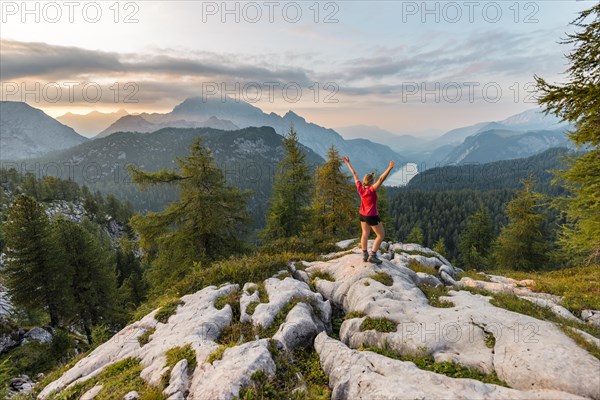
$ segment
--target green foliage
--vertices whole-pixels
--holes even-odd
[[[312,253],[314,257],[320,254],[331,252],[339,250],[333,241],[329,241],[313,236],[304,235],[300,237],[294,236],[287,238],[272,239],[268,242],[262,244],[260,251],[263,253],[275,255],[285,252],[300,253]]]
[[[256,309],[256,307],[261,303],[259,302],[253,301],[247,305],[245,312],[249,315],[253,315]]]
[[[579,346],[583,348],[596,358],[600,360],[600,347],[590,342],[584,338],[581,334],[576,331],[572,329],[563,329],[564,333],[575,341]]]
[[[266,327],[261,327],[259,334],[261,338],[269,338],[273,336],[284,322],[289,312],[299,303],[304,303],[313,306],[313,300],[307,297],[298,297],[294,296],[283,307],[278,313],[273,320],[270,326]],[[317,310],[313,307],[313,310],[317,316],[319,316]]]
[[[148,285],[143,275],[144,270],[141,262],[135,251],[137,250],[131,242],[122,240],[119,247],[116,251],[116,265],[118,292],[118,297],[120,308],[131,312],[145,300],[148,289]]]
[[[446,248],[445,244],[444,239],[440,237],[433,247],[432,250],[436,252],[442,256],[446,257]]]
[[[501,308],[521,314],[527,315],[537,319],[550,321],[555,323],[565,332],[571,328],[576,328],[588,333],[593,336],[600,338],[600,329],[587,323],[568,319],[561,317],[556,314],[548,308],[540,306],[536,304],[520,298],[511,293],[493,293],[482,289],[466,287],[460,289],[476,294],[492,297],[491,304],[497,307]]]
[[[0,360],[0,398],[5,398],[5,399],[9,398],[9,381],[13,376],[13,370],[11,367],[9,358],[4,358],[6,359]]]
[[[43,207],[32,197],[25,195],[19,195],[9,209],[8,218],[3,227],[6,243],[6,266],[2,271],[3,279],[14,304],[29,310],[44,309],[49,313],[52,326],[59,326],[60,322],[69,319],[73,312],[74,307],[70,285],[73,281],[74,271],[72,265],[61,262],[61,251]]]
[[[370,278],[383,284],[387,286],[392,286],[394,282],[392,276],[385,272],[381,271],[379,271],[374,274],[370,275]]]
[[[176,313],[178,306],[185,304],[181,299],[175,299],[177,300],[172,300],[168,302],[159,309],[156,313],[154,317],[157,321],[163,323],[167,323],[170,317]]]
[[[90,343],[92,343],[92,328],[114,314],[115,310],[116,278],[114,272],[114,259],[108,238],[93,224],[86,220],[79,224],[60,217],[53,224],[54,233],[61,252],[62,267],[73,272],[70,288],[67,292],[72,305],[74,313],[83,326]]]
[[[325,271],[321,270],[315,270],[311,272],[311,277],[314,281],[314,279],[319,279],[334,282],[335,278],[329,273]]]
[[[568,259],[574,263],[586,262],[590,264],[600,262],[600,204],[598,197],[600,182],[600,86],[598,82],[600,75],[600,25],[598,21],[600,14],[600,4],[582,12],[573,23],[581,31],[567,35],[567,39],[562,42],[573,48],[567,56],[570,64],[566,72],[567,82],[561,85],[548,83],[543,79],[535,76],[540,96],[538,101],[547,113],[552,113],[566,121],[575,124],[575,130],[569,133],[569,138],[576,146],[589,150],[586,154],[571,158],[569,162],[569,168],[565,171],[557,171],[555,183],[560,183],[574,195],[562,198],[557,204],[560,209],[566,212],[567,218],[560,235],[560,244]]]
[[[497,376],[495,372],[487,374],[477,370],[468,368],[452,361],[436,362],[430,355],[415,356],[405,355],[389,349],[384,349],[369,347],[362,350],[369,351],[391,358],[403,361],[409,361],[414,363],[418,368],[455,378],[475,379],[485,383],[494,384],[507,387],[509,386]]]
[[[492,222],[486,207],[482,203],[478,211],[468,218],[465,229],[461,232],[458,246],[460,261],[465,268],[481,270],[485,268],[486,262],[486,258],[491,248],[492,241],[494,237]]]
[[[420,226],[414,226],[408,235],[405,242],[419,244],[423,245],[424,244],[423,231]]]
[[[208,363],[212,364],[214,361],[221,360],[226,349],[235,346],[236,342],[231,342],[225,345],[220,345],[214,352],[209,355],[206,361]]]
[[[166,360],[166,366],[172,368],[182,359],[186,359],[188,363],[188,373],[192,373],[197,366],[196,354],[189,343],[185,345],[178,347],[172,348],[165,352]]]
[[[208,266],[204,267],[199,264],[195,264],[193,270],[179,282],[173,286],[173,291],[178,295],[182,295],[195,292],[207,286],[214,285],[219,285],[225,282],[234,283],[242,285],[247,282],[253,282],[262,281],[272,276],[281,270],[285,270],[289,262],[302,259],[307,260],[314,260],[318,257],[313,254],[281,252],[276,254],[257,253],[253,255],[233,256],[228,259],[215,262]]]
[[[444,296],[448,296],[448,289],[443,286],[437,287],[433,287],[422,284],[418,286],[420,290],[424,293],[427,298],[429,303],[432,307],[441,308],[450,308],[455,306],[452,302],[445,300],[441,300],[440,297]]]
[[[226,294],[221,296],[215,300],[215,308],[222,309],[226,305],[230,305],[233,315],[233,321],[239,320],[240,316],[240,305],[241,291],[237,290],[232,290]]]
[[[105,325],[97,325],[92,329],[91,334],[91,343],[94,347],[98,347],[101,344],[109,340],[113,336],[111,332],[109,327]]]
[[[268,376],[263,370],[257,370],[251,377],[252,382],[247,386],[240,389],[238,400],[277,400],[281,399],[302,400],[326,400],[331,398],[331,393],[328,387],[328,379],[321,367],[318,354],[311,348],[307,349],[299,348],[292,353],[285,352],[278,349],[272,340],[269,344],[269,349],[276,366],[276,372],[274,376]]]
[[[363,320],[361,327],[361,331],[374,330],[381,332],[395,332],[397,328],[397,324],[389,319],[383,318],[376,318],[368,317]]]
[[[155,328],[151,328],[153,329],[146,330],[142,335],[138,336],[138,342],[141,347],[142,347],[149,343],[150,341],[150,336],[154,333],[156,329]]]
[[[514,189],[503,189],[484,191],[470,189],[441,191],[410,189],[387,188],[391,196],[391,210],[394,224],[386,226],[386,231],[395,230],[396,236],[402,240],[408,236],[413,227],[419,226],[423,229],[424,245],[431,248],[440,237],[444,238],[447,250],[446,258],[451,259],[458,256],[459,235],[464,229],[469,216],[476,212],[482,203],[488,209],[493,222],[494,234],[498,233],[501,225],[506,223],[505,209],[506,203],[514,197]]]
[[[344,316],[344,320],[346,320],[356,318],[361,318],[366,316],[367,315],[363,312],[359,311],[351,311]]]
[[[522,180],[530,176],[534,177],[535,185],[534,190],[550,196],[565,194],[565,190],[561,187],[550,185],[554,175],[549,170],[558,169],[564,169],[564,156],[572,151],[566,148],[551,148],[543,152],[526,158],[497,161],[483,164],[471,163],[430,168],[419,173],[409,181],[405,188],[394,189],[394,194],[409,192],[437,192],[440,196],[461,194],[511,191],[520,188]],[[495,220],[496,211],[502,208],[484,201],[494,220]],[[467,216],[478,210],[479,204],[476,202],[469,205]],[[444,211],[441,207],[438,211]]]
[[[544,216],[537,211],[540,201],[539,195],[533,192],[531,180],[524,180],[524,189],[517,192],[517,197],[509,202],[507,206],[508,225],[503,227],[495,243],[492,256],[495,263],[503,268],[529,271],[543,268],[547,266],[549,249],[548,236],[543,228]]]
[[[479,273],[474,270],[465,270],[464,272],[460,272],[459,274],[459,278],[466,277],[468,277],[474,280],[484,281],[486,282],[490,282],[490,279],[485,275]]]
[[[388,192],[388,187],[381,185],[377,190],[378,199],[377,202],[377,209],[382,223],[386,232],[386,240],[394,240],[396,237],[396,233],[394,228],[394,218],[391,211],[390,200],[390,196]]]
[[[285,153],[283,159],[279,162],[278,169],[273,186],[273,191],[267,216],[266,226],[260,234],[263,243],[267,243],[273,240],[281,238],[300,237],[305,230],[311,216],[310,207],[314,184],[305,155],[300,147],[296,131],[291,127],[283,143]]]
[[[530,288],[535,291],[553,294],[563,297],[562,305],[574,313],[579,315],[583,309],[591,309],[595,310],[600,309],[600,276],[598,273],[600,266],[596,265],[571,267],[553,271],[525,272],[505,270],[495,270],[492,274],[510,277],[518,280],[527,279],[533,279],[535,284]]]
[[[86,392],[96,385],[101,383],[103,386],[101,390],[95,398],[97,400],[110,400],[123,398],[128,393],[133,390],[137,391],[140,396],[140,400],[163,400],[166,398],[155,388],[149,387],[140,376],[142,369],[138,359],[132,358],[127,358],[108,366],[97,375],[89,380],[76,384],[61,392],[50,395],[49,400],[77,400]]]
[[[431,267],[426,266],[415,259],[413,258],[412,258],[408,260],[407,267],[415,272],[421,272],[426,273],[431,275],[431,274],[435,273],[435,269]]]
[[[223,328],[217,342],[224,345],[237,345],[248,342],[253,340],[257,337],[258,331],[251,323],[242,323],[238,321]]]
[[[220,258],[227,254],[236,253],[245,248],[239,237],[244,224],[248,222],[246,207],[247,194],[226,185],[222,171],[216,166],[210,152],[201,146],[200,137],[191,146],[190,156],[176,159],[180,172],[163,169],[155,172],[148,172],[132,167],[130,169],[133,181],[144,187],[169,184],[176,186],[181,198],[172,202],[161,212],[149,212],[145,215],[136,215],[131,220],[131,225],[140,236],[140,245],[152,266],[148,272],[148,278],[152,284],[152,291],[159,293],[180,280],[190,271],[194,262],[206,262]]]
[[[132,214],[132,206],[128,203],[122,204],[115,197],[110,195],[105,198],[98,192],[92,194],[86,185],[80,186],[71,179],[62,179],[52,176],[46,176],[38,178],[32,173],[21,174],[14,168],[8,169],[0,168],[0,187],[16,195],[21,194],[33,197],[36,201],[46,203],[61,200],[77,203],[81,202],[85,209],[87,217],[96,222],[103,224],[107,222],[107,216],[125,226]],[[5,204],[9,202],[0,189],[0,204]]]
[[[316,168],[315,179],[315,193],[312,202],[312,212],[313,220],[308,234],[321,238],[335,239],[339,240],[354,236],[356,232],[355,213],[355,187],[351,184],[350,176],[341,171],[342,164],[339,153],[333,145],[329,149],[326,164]]]
[[[45,373],[58,364],[64,362],[75,355],[75,344],[66,331],[56,329],[51,343],[41,343],[34,340],[15,348],[7,353],[0,355],[0,365],[4,365],[4,373],[11,378],[20,374],[25,374],[31,377],[35,376],[39,373]],[[0,380],[0,388],[4,382]],[[0,369],[0,374],[2,374],[2,369]]]

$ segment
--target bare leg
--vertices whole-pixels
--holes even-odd
[[[377,236],[373,244],[372,252],[376,253],[378,250],[385,236],[385,231],[382,223],[381,222],[377,225],[371,226],[371,227],[376,234]]]
[[[361,246],[363,251],[367,251],[369,234],[370,234],[370,230],[369,225],[365,222],[361,222],[361,227],[362,231],[361,240]]]

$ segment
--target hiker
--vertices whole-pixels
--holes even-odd
[[[377,208],[377,201],[378,197],[376,191],[386,179],[394,166],[394,161],[390,161],[389,165],[385,172],[381,175],[374,184],[374,173],[369,173],[365,175],[362,182],[358,178],[356,172],[351,165],[348,157],[344,156],[342,159],[348,167],[354,178],[361,201],[359,213],[359,218],[362,230],[361,243],[363,254],[363,261],[377,264],[381,264],[382,260],[377,257],[377,251],[384,238],[385,232]],[[373,244],[370,255],[367,248],[370,229],[374,231],[377,236]]]

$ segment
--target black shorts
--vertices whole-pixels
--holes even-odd
[[[369,225],[371,226],[375,226],[378,225],[381,220],[379,216],[378,215],[374,216],[365,216],[359,213],[359,219],[361,222],[365,222]]]

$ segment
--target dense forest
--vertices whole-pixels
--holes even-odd
[[[506,207],[509,201],[515,197],[516,190],[523,188],[522,180],[531,177],[535,191],[551,198],[563,195],[568,191],[561,186],[552,184],[553,170],[564,170],[566,166],[565,156],[575,154],[564,148],[553,148],[529,158],[501,161],[484,164],[474,164],[440,167],[424,171],[416,175],[406,187],[387,188],[390,204],[390,213],[393,224],[392,234],[398,239],[406,241],[412,229],[416,227],[422,229],[424,245],[431,247],[439,240],[443,240],[449,258],[457,259],[459,255],[459,238],[469,219],[481,206],[485,207],[491,219],[493,235],[498,235],[501,227],[507,224]],[[548,206],[538,209],[545,216],[544,229],[550,233],[550,240],[555,239],[557,226],[563,222],[559,212]]]

